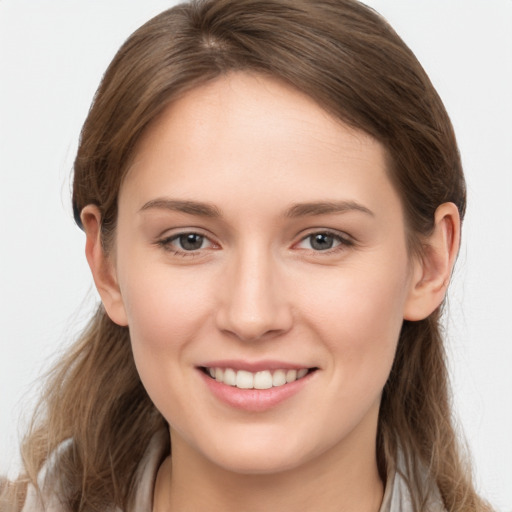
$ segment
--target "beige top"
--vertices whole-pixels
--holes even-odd
[[[158,469],[161,462],[166,455],[165,450],[167,433],[163,432],[154,436],[138,469],[138,486],[136,491],[133,512],[152,512],[154,485]],[[389,475],[383,499],[379,512],[412,512],[412,506],[409,492],[405,483],[399,473]],[[47,471],[46,467],[51,467],[53,461],[49,460],[46,466],[41,472],[38,479],[39,487],[44,490],[41,498],[33,486],[29,486],[25,503],[22,512],[67,512],[54,493],[45,493],[44,489],[49,487],[44,485]],[[429,504],[427,512],[444,512],[444,508],[440,504],[440,499],[436,495]],[[114,512],[123,512],[117,508]],[[58,456],[58,450],[54,456]]]

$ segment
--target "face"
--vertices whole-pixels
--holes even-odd
[[[136,365],[151,399],[170,424],[173,450],[181,448],[228,470],[250,473],[266,473],[297,467],[322,457],[374,451],[378,411],[382,389],[390,371],[412,283],[401,203],[386,173],[384,148],[375,140],[336,121],[309,98],[279,82],[258,75],[232,74],[193,90],[170,106],[143,136],[120,192],[118,227],[113,262],[123,307],[113,320],[129,326]]]

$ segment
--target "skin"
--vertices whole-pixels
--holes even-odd
[[[424,258],[411,258],[406,247],[406,226],[400,200],[386,173],[384,148],[376,140],[333,119],[309,98],[276,80],[239,72],[192,90],[165,110],[143,135],[119,195],[119,214],[115,248],[105,255],[99,242],[99,212],[90,204],[81,214],[87,234],[87,257],[107,312],[116,323],[129,326],[136,366],[151,399],[169,423],[173,456],[161,466],[156,484],[154,510],[228,510],[378,511],[384,487],[377,472],[375,442],[381,393],[390,371],[403,318],[417,320],[430,314],[443,300],[459,241],[459,223],[456,206],[448,203],[440,206]],[[197,365],[220,359],[284,361],[309,368],[317,368],[300,391],[275,407],[259,412],[236,409],[218,400],[210,391]],[[171,208],[167,200],[200,202],[215,207],[217,216]],[[290,210],[299,203],[344,203],[340,211],[323,212]],[[200,248],[186,252],[176,235],[195,232],[205,237]],[[333,236],[331,249],[319,250],[310,235],[327,233]]]

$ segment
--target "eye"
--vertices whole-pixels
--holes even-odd
[[[324,251],[334,250],[341,246],[348,246],[353,245],[351,241],[341,235],[330,232],[315,232],[303,238],[296,247],[303,249],[308,249],[319,252]]]
[[[177,253],[184,253],[197,251],[208,248],[213,246],[213,244],[206,236],[193,232],[188,232],[186,233],[180,233],[159,241],[158,244],[164,247],[165,249],[173,251]]]
[[[188,233],[177,236],[174,240],[179,244],[180,248],[186,251],[191,251],[198,250],[202,248],[205,241],[205,237],[196,233]]]

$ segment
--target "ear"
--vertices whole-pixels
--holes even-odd
[[[106,254],[101,242],[101,214],[97,206],[91,204],[84,207],[81,213],[81,219],[86,235],[86,246],[85,251],[87,260],[97,289],[100,295],[103,304],[108,315],[112,321],[121,326],[128,326],[127,317],[118,283],[114,264],[108,254]]]
[[[457,256],[460,242],[460,218],[457,206],[452,203],[444,203],[437,208],[435,215],[435,224],[432,232],[424,241],[423,254],[415,259],[413,263],[413,271],[410,292],[405,305],[404,314],[404,320],[418,321],[428,317],[444,300],[454,264]]]

